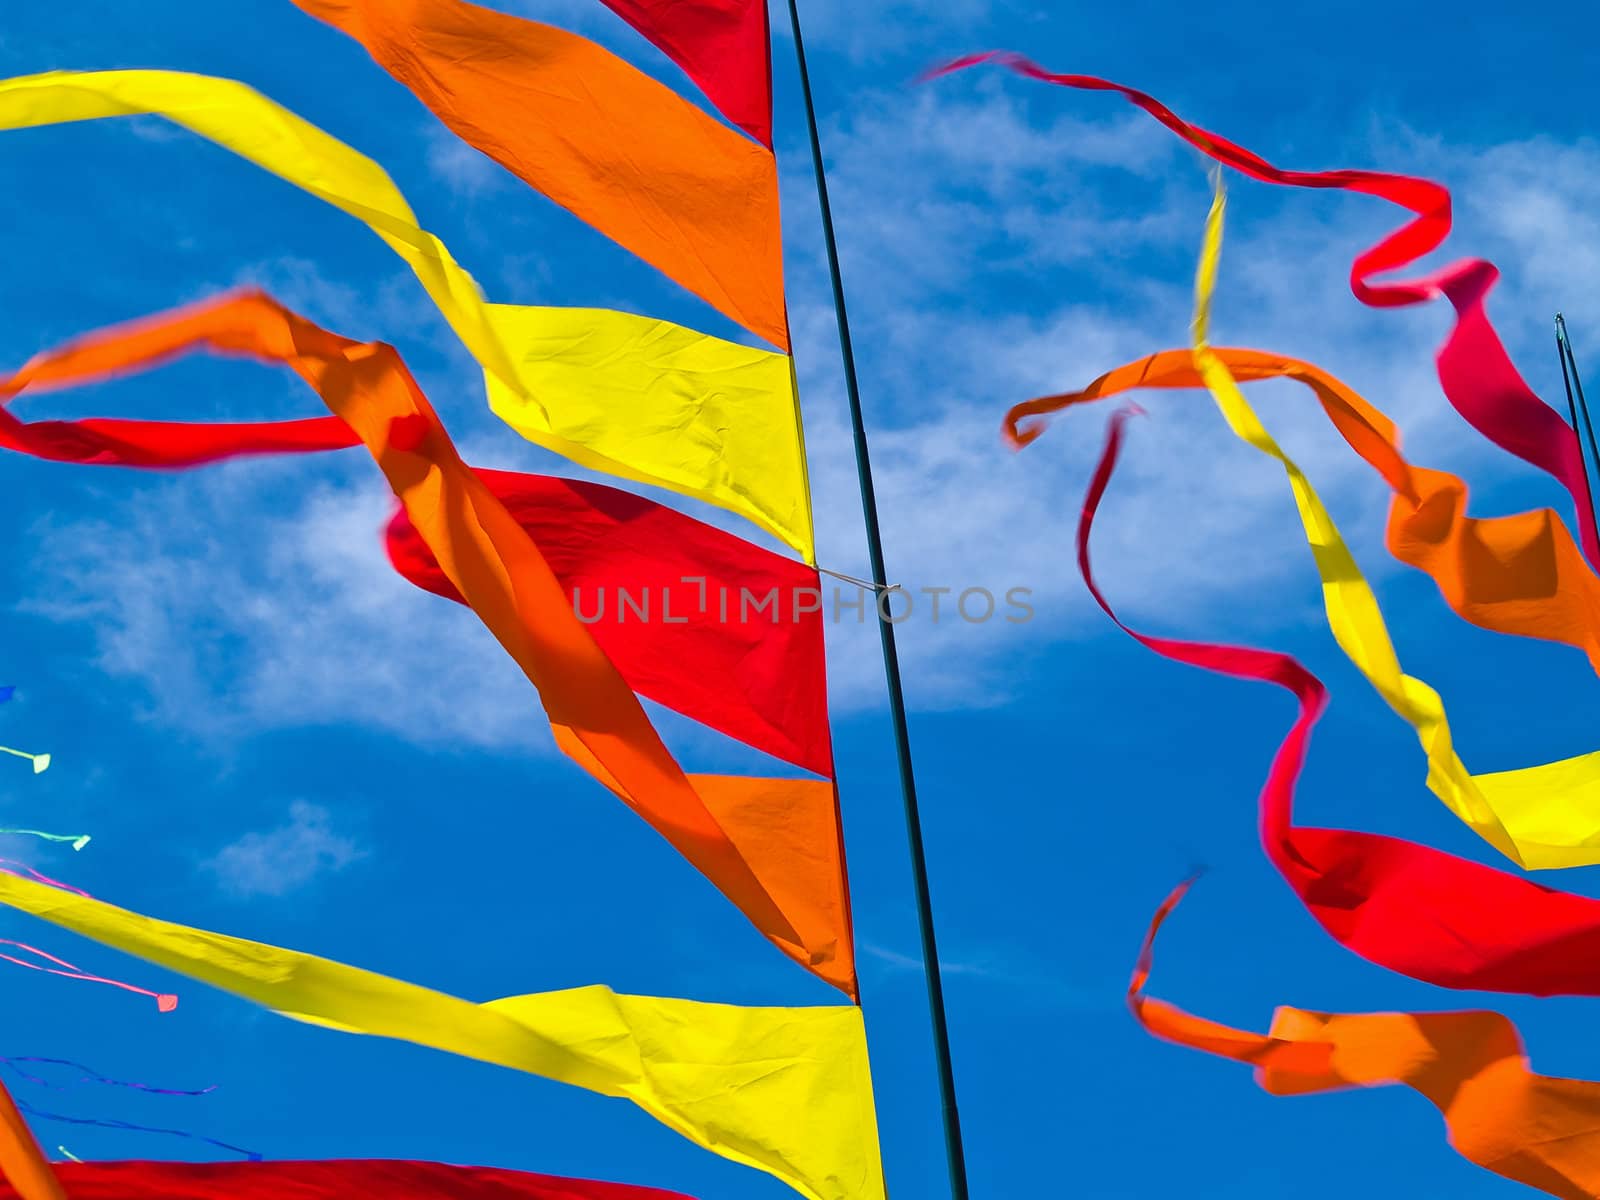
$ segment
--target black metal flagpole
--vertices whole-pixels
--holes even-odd
[[[1595,434],[1581,384],[1563,315],[1558,312],[1555,317],[1558,351],[1574,433],[1578,436],[1578,423],[1580,411],[1587,434],[1590,452],[1595,461],[1596,469],[1600,471],[1600,447],[1597,447]],[[1587,458],[1583,454],[1580,441],[1580,456],[1583,457],[1585,482],[1588,490],[1591,510],[1595,510],[1595,497]],[[1574,389],[1576,389],[1576,403],[1574,403]]]
[[[941,978],[903,692],[893,624],[887,618],[884,603],[888,589],[880,528],[854,357],[815,110],[805,55],[796,0],[788,0],[813,160],[851,418],[872,575],[916,895],[924,972],[933,1029],[952,1200],[969,1200],[966,1171]]]

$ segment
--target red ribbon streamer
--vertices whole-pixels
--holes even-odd
[[[1444,395],[1466,421],[1490,441],[1557,479],[1574,499],[1584,551],[1591,565],[1600,565],[1600,539],[1586,489],[1581,446],[1575,433],[1555,410],[1541,401],[1517,372],[1486,313],[1485,298],[1500,274],[1493,264],[1481,259],[1467,259],[1415,280],[1374,285],[1371,276],[1405,266],[1442,245],[1452,226],[1450,193],[1442,185],[1418,178],[1367,170],[1295,171],[1281,169],[1223,137],[1186,122],[1149,94],[1092,76],[1051,73],[1018,54],[991,52],[967,55],[929,73],[928,79],[991,61],[1038,81],[1085,90],[1114,91],[1209,157],[1259,181],[1297,187],[1346,190],[1387,200],[1415,214],[1413,219],[1355,258],[1349,275],[1353,294],[1371,307],[1398,307],[1429,301],[1443,294],[1455,307],[1458,320],[1435,358]]]
[[[485,1167],[451,1166],[437,1163],[377,1160],[329,1160],[324,1161],[193,1163],[135,1161],[56,1163],[53,1170],[73,1200],[289,1200],[347,1200],[351,1197],[381,1197],[385,1200],[689,1200],[682,1194],[644,1187],[564,1178]],[[0,1184],[0,1200],[16,1200],[18,1193]]]
[[[1274,757],[1260,800],[1260,831],[1267,856],[1312,915],[1334,939],[1363,958],[1404,975],[1444,987],[1536,995],[1600,995],[1600,901],[1559,891],[1417,844],[1382,835],[1293,825],[1293,798],[1312,732],[1328,701],[1325,686],[1292,657],[1271,651],[1153,637],[1122,624],[1093,579],[1088,546],[1093,520],[1116,466],[1127,417],[1142,410],[1130,406],[1115,413],[1085,500],[1077,534],[1078,566],[1095,601],[1124,632],[1163,657],[1232,677],[1271,682],[1291,692],[1299,702],[1299,715]]]

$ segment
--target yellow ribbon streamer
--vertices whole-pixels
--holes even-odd
[[[1255,449],[1277,460],[1285,469],[1321,581],[1328,624],[1341,649],[1397,714],[1414,727],[1430,766],[1426,784],[1456,816],[1507,857],[1528,870],[1600,864],[1600,752],[1521,770],[1473,776],[1457,756],[1441,698],[1430,685],[1403,672],[1374,594],[1331,517],[1302,471],[1280,448],[1246,400],[1231,373],[1206,340],[1221,246],[1227,198],[1218,172],[1196,279],[1192,333],[1195,365],[1234,434]]]
[[[477,1003],[315,956],[159,920],[0,872],[0,903],[297,1019],[342,1031],[403,1040],[629,1100],[678,1133],[727,1159],[768,1172],[812,1200],[882,1200],[884,1195],[863,1017],[856,1007],[754,1008],[617,994],[599,985]]]
[[[741,515],[814,562],[813,536],[797,398],[788,359],[643,317],[588,309],[581,318],[558,309],[487,306],[475,281],[435,236],[421,228],[407,201],[378,164],[240,82],[182,72],[136,70],[76,73],[55,72],[0,81],[0,129],[16,129],[119,116],[156,114],[212,141],[362,221],[404,260],[490,380],[497,412],[525,438],[587,467],[695,497]],[[551,353],[573,353],[574,364],[544,358]]]

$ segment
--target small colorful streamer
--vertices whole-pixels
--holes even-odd
[[[53,1090],[64,1091],[78,1084],[89,1083],[125,1088],[156,1095],[190,1097],[205,1096],[217,1090],[216,1084],[195,1090],[163,1088],[136,1082],[118,1080],[100,1074],[89,1067],[71,1060],[33,1056],[0,1056],[0,1062],[8,1066],[23,1080]],[[66,1084],[55,1083],[20,1068],[21,1063],[37,1064],[66,1067],[83,1073],[79,1078]]]
[[[75,1117],[43,1111],[21,1101],[15,1101],[19,1110],[31,1117],[79,1125],[133,1132],[167,1135],[199,1141],[240,1155],[252,1162],[259,1162],[264,1159],[261,1153],[183,1130],[144,1126],[119,1120]]]
[[[175,995],[154,992],[128,983],[97,976],[82,971],[73,964],[30,945],[9,939],[0,939],[0,945],[8,945],[56,964],[55,968],[28,962],[11,955],[0,953],[0,959],[24,967],[67,978],[103,984],[155,999],[159,1010],[164,1013],[171,1012],[177,1007],[178,999]],[[85,893],[76,892],[87,899],[93,899]],[[2,872],[14,876],[15,872]]]

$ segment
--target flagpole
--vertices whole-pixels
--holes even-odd
[[[1600,449],[1597,445],[1594,430],[1578,373],[1563,315],[1558,312],[1555,317],[1558,351],[1575,438],[1578,436],[1578,416],[1581,411],[1591,454],[1595,458],[1596,470],[1600,470]],[[1582,444],[1580,440],[1580,456],[1583,460],[1585,481],[1592,511],[1595,507],[1595,500],[1587,457],[1583,456]],[[1574,403],[1574,387],[1577,394],[1577,404]]]
[[[933,1029],[952,1200],[968,1200],[968,1187],[939,962],[906,713],[893,623],[886,618],[888,587],[879,520],[850,331],[815,110],[796,0],[788,0],[830,273],[853,435],[878,621],[917,904],[924,974]]]

